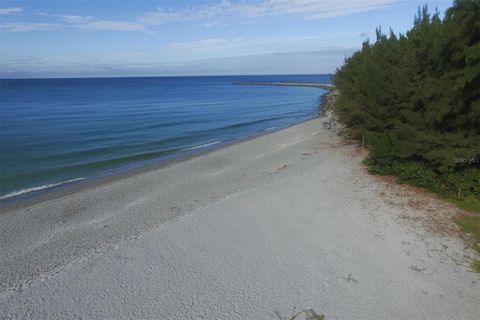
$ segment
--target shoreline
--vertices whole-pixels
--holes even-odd
[[[182,162],[214,152],[220,149],[226,148],[286,129],[313,120],[322,116],[323,99],[328,93],[321,95],[322,100],[316,112],[307,118],[270,130],[263,130],[249,136],[228,141],[223,141],[215,145],[203,148],[179,152],[153,159],[138,162],[134,162],[120,167],[108,169],[96,175],[72,179],[72,182],[67,181],[44,189],[23,193],[0,199],[0,214],[4,214],[12,210],[26,207],[48,201],[53,200],[79,192],[89,188],[93,188],[138,175],[158,170],[174,164]]]
[[[132,317],[141,318],[250,318],[277,319],[276,313],[289,314],[293,308],[315,310],[329,318],[378,319],[387,314],[396,319],[475,317],[480,311],[477,301],[480,288],[477,274],[472,273],[466,257],[473,254],[455,234],[455,226],[450,217],[460,211],[429,195],[410,190],[405,186],[385,182],[367,173],[362,164],[364,151],[335,134],[330,125],[333,114],[328,111],[324,118],[318,117],[297,125],[223,148],[164,167],[82,190],[72,194],[0,214],[0,318],[7,315],[18,318],[59,319],[66,313],[71,317],[128,319]],[[446,235],[431,228],[437,224]]]
[[[319,96],[324,92],[315,90],[296,90],[289,92],[279,89],[266,89],[243,102],[245,97],[235,99],[234,95],[257,90],[233,86],[231,81],[244,79],[257,80],[266,79],[282,81],[286,76],[233,76],[192,79],[188,78],[173,81],[161,79],[132,81],[132,88],[147,83],[154,85],[141,88],[152,88],[158,85],[161,90],[151,89],[153,95],[146,94],[148,102],[132,109],[130,98],[142,100],[141,90],[135,90],[133,97],[124,99],[102,97],[102,102],[122,106],[118,115],[103,128],[90,129],[100,124],[112,109],[106,108],[104,114],[86,121],[80,108],[76,117],[75,130],[68,134],[67,125],[58,128],[57,133],[43,138],[38,147],[31,146],[33,139],[21,138],[34,133],[37,124],[25,126],[24,134],[15,136],[15,132],[10,133],[7,125],[5,134],[13,135],[1,150],[9,151],[5,156],[5,172],[0,195],[0,208],[18,202],[27,201],[43,193],[71,187],[81,180],[95,180],[106,175],[113,175],[118,172],[161,162],[163,158],[169,159],[191,155],[188,149],[205,149],[196,147],[213,142],[219,142],[224,145],[254,137],[263,131],[277,130],[313,117],[318,112]],[[187,91],[176,99],[159,103],[154,117],[142,119],[152,108],[148,105],[172,85]],[[43,120],[38,127],[51,127],[65,115],[58,116],[47,110],[39,115]],[[67,106],[71,101],[63,101],[57,81],[43,83],[53,90],[52,103],[63,103]],[[88,87],[97,83],[71,80],[64,80],[74,88]],[[204,89],[215,91],[218,85],[222,86],[220,97],[203,95]],[[177,113],[168,116],[168,109],[177,105],[186,107]],[[105,82],[107,91],[126,81]],[[25,82],[34,94],[41,94],[37,87]],[[35,98],[26,105],[35,112]],[[299,97],[284,103],[283,96],[297,97],[298,92]],[[11,99],[6,108],[15,110],[15,105]],[[28,123],[27,118],[18,117],[18,123]],[[23,87],[23,84],[8,84],[9,88]],[[22,155],[23,146],[27,150],[36,150]],[[262,103],[262,111],[257,110],[256,103]],[[323,75],[304,79],[324,79]],[[54,141],[60,141],[66,145],[58,146]],[[53,149],[49,147],[49,141],[56,145]],[[283,91],[278,96],[273,94],[279,90]],[[125,117],[131,112],[132,119]],[[227,109],[229,114],[221,116]],[[210,107],[203,110],[205,104]],[[192,90],[188,89],[193,82]],[[81,105],[75,102],[73,106]],[[215,105],[221,103],[221,108]]]

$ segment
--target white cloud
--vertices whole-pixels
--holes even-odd
[[[216,58],[230,56],[235,56],[248,55],[253,53],[258,54],[265,54],[273,52],[312,51],[327,49],[330,47],[331,39],[338,36],[338,34],[333,34],[329,36],[322,36],[306,35],[287,37],[244,37],[222,38],[210,38],[193,41],[175,42],[161,46],[155,50],[155,57],[161,58],[165,61],[169,60],[173,57],[178,60],[184,60],[184,61],[196,59],[199,57],[210,58]],[[350,44],[347,48],[351,48]]]
[[[318,19],[346,15],[359,12],[367,11],[383,7],[392,3],[394,0],[325,0],[321,1],[317,0],[269,0],[256,4],[243,3],[235,7],[237,11],[244,15],[253,17],[273,15],[289,15],[298,14],[303,15],[309,19]]]
[[[204,27],[209,28],[216,27],[222,25],[222,26],[225,25],[218,22],[212,21],[214,22],[206,22],[201,25]]]
[[[195,75],[283,74],[315,73],[319,74],[333,72],[335,68],[343,63],[344,56],[352,54],[357,48],[331,48],[324,50],[302,52],[298,51],[214,58],[185,61],[180,60],[172,62],[148,61],[135,62],[128,59],[105,59],[93,62],[91,57],[82,56],[80,60],[72,59],[72,57],[55,57],[55,59],[34,59],[9,61],[0,59],[0,78],[57,77],[66,77],[79,76],[83,77],[100,76],[128,76]]]
[[[266,0],[259,2],[246,2],[234,3],[224,0],[216,4],[200,6],[194,6],[175,10],[158,7],[156,11],[147,12],[139,17],[139,21],[146,24],[152,25],[183,21],[198,20],[216,16],[238,15],[248,17],[256,17],[280,15],[300,15],[307,19],[319,19],[345,15],[372,10],[388,6],[397,0]]]
[[[93,17],[89,16],[70,15],[54,15],[59,18],[68,23],[77,24],[87,23],[93,19]]]
[[[173,22],[195,20],[226,14],[234,12],[234,6],[228,1],[224,0],[216,4],[212,5],[194,6],[175,10],[158,7],[156,11],[148,12],[138,17],[140,22],[151,25],[163,24]]]
[[[146,28],[144,24],[137,22],[124,21],[106,20],[97,20],[91,16],[69,15],[51,15],[61,20],[61,23],[40,23],[18,22],[4,23],[0,25],[0,29],[11,31],[22,31],[47,30],[56,29],[62,27],[73,27],[78,29],[97,30],[122,31],[146,31]],[[49,16],[47,13],[40,12],[36,15]]]
[[[178,12],[166,11],[160,8],[155,11],[145,13],[139,17],[139,21],[143,23],[152,25],[169,23],[172,22],[188,20],[192,19],[195,16],[191,16],[185,12]]]
[[[0,15],[7,15],[19,13],[23,11],[23,8],[19,7],[12,7],[8,8],[0,8]]]
[[[16,23],[6,23],[0,24],[0,29],[2,29],[15,32],[27,31],[42,30],[51,30],[59,27],[61,26],[57,24],[45,23],[18,23],[14,22]]]
[[[98,21],[92,21],[82,24],[75,25],[77,28],[95,30],[99,30],[122,31],[146,31],[145,25],[140,23],[123,21],[96,20]]]
[[[282,15],[298,15],[305,19],[319,19],[373,10],[387,6],[398,0],[263,0],[259,1],[247,0],[239,2],[234,2],[223,0],[215,4],[185,7],[180,9],[167,9],[159,7],[154,11],[144,13],[132,21],[98,20],[91,16],[69,15],[51,15],[62,20],[63,24],[47,23],[3,23],[0,28],[12,31],[22,31],[55,29],[61,26],[72,26],[79,29],[124,31],[147,31],[147,26],[185,21],[204,20],[209,18],[227,18],[234,15],[252,18],[256,17]],[[19,6],[10,8],[0,8],[0,15],[14,14],[24,11]],[[224,21],[218,21],[208,21],[203,24],[204,27],[212,27],[224,25]],[[45,13],[40,12],[36,15],[49,16]]]
[[[80,29],[99,30],[122,31],[145,31],[146,29],[144,24],[136,22],[123,21],[101,20],[95,20],[95,18],[91,16],[67,15],[55,15],[59,18],[65,22],[75,27]]]
[[[241,41],[240,38],[231,40],[225,39],[220,39],[212,38],[210,39],[205,39],[197,41],[185,42],[177,42],[168,44],[164,46],[164,49],[171,50],[197,51],[201,51],[210,50],[210,51],[217,50],[220,48],[232,48],[235,43],[239,43]]]

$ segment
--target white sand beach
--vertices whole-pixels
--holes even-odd
[[[471,271],[469,258],[475,255],[458,236],[456,227],[451,219],[459,210],[429,194],[367,174],[362,164],[364,151],[323,127],[329,116],[311,120],[286,129],[220,149],[191,159],[81,190],[71,194],[30,205],[0,212],[0,319],[271,319],[288,318],[293,310],[312,309],[330,319],[480,319],[480,275]]]

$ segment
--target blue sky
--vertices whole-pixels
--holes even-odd
[[[453,1],[361,0],[267,0],[152,1],[85,0],[81,1],[6,1],[0,0],[0,78],[24,77],[131,76],[256,74],[330,73],[340,66],[345,57],[359,48],[366,38],[374,39],[375,28],[379,26],[387,32],[390,27],[396,32],[404,32],[412,27],[414,15],[419,5],[427,4],[432,11],[437,7],[442,14]]]

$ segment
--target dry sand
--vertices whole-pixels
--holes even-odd
[[[27,207],[5,210],[0,215],[0,319],[278,319],[277,313],[286,318],[294,309],[312,309],[332,319],[480,319],[480,275],[470,271],[468,257],[474,255],[458,237],[451,217],[459,211],[428,194],[368,175],[360,164],[364,154],[321,126],[329,117],[312,120],[274,133],[228,147],[156,170],[132,176]]]

